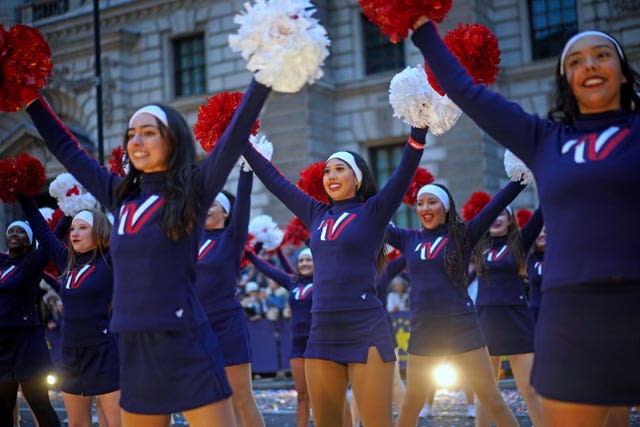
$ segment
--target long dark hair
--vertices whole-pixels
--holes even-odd
[[[561,62],[561,58],[558,58],[555,75],[555,92],[554,90],[555,105],[548,111],[548,118],[553,121],[565,124],[572,124],[580,114],[580,112],[577,101],[572,92],[565,73],[564,75],[560,75]],[[621,71],[628,82],[622,83],[620,92],[621,109],[625,111],[634,112],[640,110],[640,96],[636,93],[640,91],[640,75],[630,65],[621,44],[612,35],[602,32],[616,41],[624,56],[622,58],[616,49],[615,49],[621,64]]]
[[[198,213],[204,209],[199,188],[194,181],[194,174],[196,162],[195,142],[191,130],[182,116],[173,108],[163,105],[155,104],[167,114],[168,127],[156,118],[157,126],[161,135],[167,142],[169,146],[169,153],[166,172],[166,185],[164,193],[165,205],[162,209],[162,227],[168,237],[176,241],[191,233],[198,218]],[[138,194],[140,190],[140,180],[143,174],[129,161],[129,171],[115,189],[118,205]],[[125,132],[123,147],[126,154],[128,138]]]
[[[507,243],[515,257],[518,268],[518,274],[522,277],[524,277],[526,273],[526,255],[523,250],[519,231],[512,215],[508,213],[509,221],[508,229],[506,237]],[[478,275],[485,273],[488,269],[486,262],[485,252],[492,246],[492,239],[489,231],[487,231],[476,246],[474,250],[474,257],[476,268]]]
[[[446,249],[444,263],[447,274],[456,285],[462,288],[466,288],[467,284],[468,267],[464,262],[463,254],[469,245],[465,230],[465,224],[459,215],[453,198],[447,187],[441,184],[431,184],[437,186],[447,193],[449,200],[449,208],[445,215],[445,223],[448,229],[447,232],[449,239]]]

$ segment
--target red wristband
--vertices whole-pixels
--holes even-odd
[[[417,150],[423,150],[425,145],[416,141],[416,140],[411,137],[409,137],[407,141],[408,144],[413,148]]]

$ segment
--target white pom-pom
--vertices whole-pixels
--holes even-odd
[[[273,144],[267,139],[265,135],[253,136],[255,135],[250,135],[249,139],[254,148],[265,158],[270,161],[273,155]],[[244,171],[248,172],[252,170],[248,163],[242,155],[240,158],[240,163]]]
[[[80,195],[74,195],[63,199],[59,201],[59,206],[62,211],[68,216],[75,216],[79,212],[83,210],[93,209],[97,207],[97,201],[94,196],[89,193],[84,193]]]
[[[284,233],[277,225],[269,215],[259,215],[250,221],[248,229],[249,233],[254,236],[255,241],[263,243],[263,248],[268,251],[276,250],[282,242]]]
[[[96,199],[82,187],[78,181],[70,173],[64,173],[59,175],[50,183],[49,190],[51,196],[56,198],[60,209],[68,216],[73,216],[82,210],[95,208],[98,205]]]
[[[504,157],[504,163],[505,171],[512,181],[520,181],[524,184],[534,183],[535,181],[533,174],[529,168],[514,154],[508,150],[505,150]]]
[[[229,36],[229,44],[232,50],[241,52],[244,59],[248,61],[247,68],[254,73],[257,81],[279,92],[291,93],[299,91],[306,83],[311,84],[323,76],[321,67],[329,52],[327,47],[331,44],[326,31],[312,15],[316,11],[308,0],[257,0],[254,6],[245,3],[246,13],[235,15],[234,22],[240,25],[238,33]]]
[[[426,74],[422,65],[415,67],[409,67],[394,76],[391,82],[389,90],[389,101],[394,110],[394,116],[413,127],[422,128],[429,127],[430,132],[435,135],[440,135],[449,130],[457,121],[461,114],[461,110],[446,96],[442,96],[435,91],[428,82]]]

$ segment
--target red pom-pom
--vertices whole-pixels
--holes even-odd
[[[204,151],[208,153],[213,150],[215,145],[228,126],[243,97],[242,92],[222,92],[214,96],[207,98],[207,104],[199,107],[197,119],[193,129],[195,137],[199,142]],[[251,134],[256,135],[260,124],[259,120],[255,121]]]
[[[320,161],[311,164],[300,172],[300,178],[297,184],[297,186],[309,196],[323,203],[328,203],[329,201],[328,196],[323,185],[323,178],[325,165],[325,161]]]
[[[19,192],[20,186],[20,180],[16,173],[14,159],[10,158],[7,158],[0,160],[0,199],[4,202],[10,204],[14,203]]]
[[[45,181],[45,169],[41,162],[36,158],[24,153],[16,155],[15,163],[16,171],[22,182],[21,190],[21,194],[27,197],[31,197],[39,192]]]
[[[240,269],[243,269],[247,267],[250,263],[250,261],[246,254],[247,252],[251,252],[254,253],[253,243],[254,239],[254,236],[250,233],[248,233],[246,242],[245,243],[243,254],[240,263]]]
[[[110,172],[114,173],[122,177],[124,177],[126,174],[124,167],[124,157],[125,153],[122,146],[118,146],[113,149],[111,153],[112,157],[109,160],[110,168]]]
[[[51,52],[47,43],[38,31],[25,25],[16,24],[8,32],[0,24],[0,94],[0,111],[12,112],[20,109],[25,104],[38,97],[40,91],[45,85],[52,72]]]
[[[6,203],[10,204],[15,202],[18,195],[23,195],[27,197],[31,197],[39,191],[45,181],[45,171],[41,162],[37,159],[26,154],[22,153],[15,158],[7,158],[0,160],[0,199]]]
[[[528,223],[531,218],[533,214],[531,210],[529,209],[518,209],[515,214],[517,222],[519,229],[521,229]]]
[[[414,206],[417,201],[417,194],[421,187],[428,184],[432,183],[434,181],[434,177],[428,169],[422,167],[418,167],[415,172],[411,182],[404,197],[403,198],[402,202],[410,206]]]
[[[485,26],[480,24],[468,24],[464,25],[459,23],[457,28],[448,32],[444,39],[444,43],[473,79],[474,83],[487,85],[495,83],[497,74],[499,73],[500,53],[498,40],[494,34]],[[425,69],[430,85],[441,95],[446,94],[427,64],[425,62]]]
[[[364,13],[371,22],[378,26],[383,34],[387,35],[392,43],[396,43],[408,36],[408,32],[419,17],[426,16],[432,21],[440,23],[444,19],[451,8],[452,4],[452,0],[419,0],[415,1],[405,0],[358,0]]]
[[[292,219],[286,227],[284,234],[283,240],[283,244],[289,244],[293,246],[300,246],[306,242],[310,239],[309,231],[302,221],[297,217],[293,217]]]
[[[469,221],[475,217],[489,202],[491,200],[491,196],[487,193],[482,191],[478,191],[471,194],[471,195],[467,202],[463,205],[462,210],[462,216],[465,221]]]

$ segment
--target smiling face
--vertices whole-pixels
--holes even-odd
[[[224,226],[225,220],[229,215],[218,201],[214,201],[211,205],[207,213],[205,221],[205,229],[210,230],[223,228]]]
[[[422,226],[426,229],[430,230],[434,229],[445,222],[446,212],[444,205],[438,197],[430,193],[423,193],[418,197],[416,207],[416,212]]]
[[[590,35],[579,39],[569,48],[564,63],[565,76],[582,114],[595,113],[619,109],[621,108],[621,85],[627,81],[622,72],[620,60],[613,42],[605,37],[597,35]]]
[[[74,219],[70,227],[69,238],[75,252],[80,253],[85,253],[95,248],[96,246],[93,236],[93,227],[85,221],[81,219]]]
[[[344,200],[355,197],[357,189],[357,179],[355,173],[345,161],[337,158],[333,158],[326,162],[323,175],[323,185],[326,192],[331,199],[335,201]]]
[[[128,157],[135,168],[145,173],[160,172],[167,170],[170,151],[169,144],[162,135],[158,126],[158,122],[157,118],[150,114],[142,113],[135,116],[132,122],[132,127],[127,130],[127,141],[126,148]]]
[[[492,237],[501,237],[506,236],[509,230],[509,226],[511,219],[509,213],[504,209],[500,214],[494,221],[490,227],[489,232]]]
[[[301,276],[311,276],[313,273],[313,260],[311,256],[307,255],[302,255],[298,257],[297,266],[298,271]]]
[[[29,238],[26,232],[22,227],[18,226],[13,226],[7,229],[6,236],[6,245],[10,253],[15,256],[27,252],[30,244],[29,242]]]

